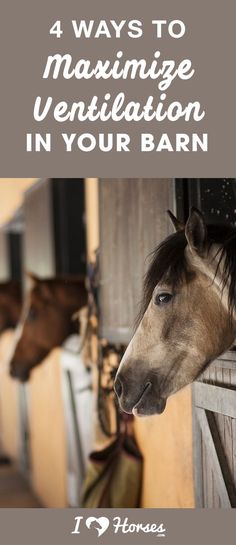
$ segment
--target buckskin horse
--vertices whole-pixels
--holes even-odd
[[[196,379],[210,363],[233,345],[236,335],[236,229],[228,225],[206,225],[202,214],[196,208],[192,208],[185,226],[178,221],[170,211],[169,214],[176,232],[163,241],[153,253],[152,260],[145,278],[141,309],[135,332],[119,366],[114,386],[122,409],[137,416],[157,414],[164,411],[168,397]]]
[[[21,287],[20,282],[13,280],[8,281],[0,283],[0,334],[7,329],[11,329],[15,327],[18,322],[21,312],[22,304],[22,300]]]
[[[34,275],[30,274],[31,280],[33,284],[31,289],[26,297],[16,335],[16,341],[13,354],[9,364],[11,376],[24,382],[29,379],[31,369],[40,363],[54,347],[60,346],[67,337],[75,331],[75,325],[72,319],[73,313],[87,304],[87,292],[85,286],[84,278],[65,278],[41,279]]]

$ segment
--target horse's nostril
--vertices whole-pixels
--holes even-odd
[[[19,376],[19,380],[23,383],[27,382],[29,379],[29,372],[28,373],[27,371],[23,373]]]
[[[123,391],[122,383],[119,377],[117,377],[114,384],[114,388],[117,395],[119,398],[122,394],[122,389]]]

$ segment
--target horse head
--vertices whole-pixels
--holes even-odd
[[[1,282],[0,285],[0,333],[7,329],[15,327],[19,319],[21,311],[22,304],[22,300],[21,287],[20,282],[9,280],[11,281]]]
[[[121,407],[125,412],[140,416],[161,413],[165,409],[167,398],[197,378],[208,364],[233,345],[236,334],[236,229],[230,226],[207,226],[202,215],[197,209],[193,208],[184,227],[170,212],[169,214],[176,232],[161,243],[153,254],[151,263],[145,278],[142,305],[135,332],[120,363],[115,382],[115,388]]]
[[[45,279],[40,279],[34,275],[30,275],[32,282],[32,287],[27,296],[23,308],[21,318],[16,331],[16,337],[14,349],[10,364],[10,373],[12,377],[17,378],[22,381],[28,381],[31,369],[40,363],[54,347],[60,346],[65,339],[74,331],[74,325],[72,319],[72,314],[87,303],[87,293],[85,288],[84,279],[63,278]]]

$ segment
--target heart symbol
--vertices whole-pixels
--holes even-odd
[[[89,530],[94,522],[98,523],[99,527],[95,525],[94,526],[98,533],[98,537],[99,537],[106,531],[109,526],[109,519],[106,517],[101,517],[97,518],[93,517],[89,517],[86,521],[86,525]]]

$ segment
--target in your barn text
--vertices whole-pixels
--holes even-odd
[[[161,135],[149,133],[141,133],[138,146],[132,146],[132,151],[149,152],[195,152],[208,150],[208,133],[199,134],[195,133],[190,134],[184,133],[177,133],[174,138],[170,136],[166,133],[162,133]],[[75,133],[62,133],[61,136],[65,152],[73,152],[77,150],[87,153],[95,151],[100,151],[105,153],[114,151],[117,152],[131,152],[131,138],[129,134],[125,133],[100,133],[96,136],[90,133],[83,133],[79,135]],[[49,132],[44,135],[37,133],[27,133],[26,138],[26,151],[31,152],[33,151],[38,152],[44,151],[49,152],[53,151],[52,140],[52,136]]]

